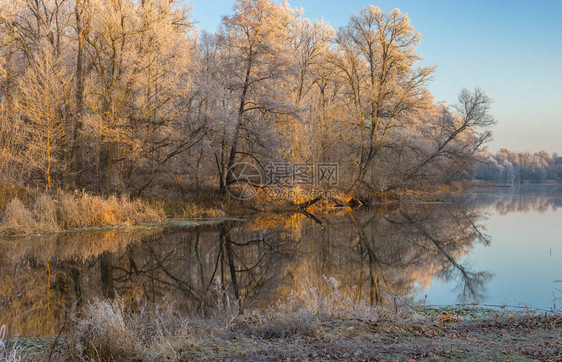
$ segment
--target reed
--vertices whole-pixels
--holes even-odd
[[[17,198],[10,201],[7,206],[0,224],[0,232],[11,234],[21,234],[50,233],[71,228],[104,227],[109,226],[131,226],[143,223],[154,223],[161,222],[165,216],[162,209],[141,200],[133,200],[124,196],[118,197],[114,195],[106,198],[86,193],[71,194],[60,192],[54,195],[44,194],[39,195],[32,203],[27,206]]]

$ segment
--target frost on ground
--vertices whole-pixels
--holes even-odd
[[[23,360],[24,354],[22,348],[18,346],[14,343],[6,339],[5,340],[6,334],[6,327],[1,325],[0,330],[0,360],[8,362],[15,362]]]
[[[290,297],[263,311],[238,314],[231,304],[217,311],[214,317],[206,319],[192,319],[183,317],[170,305],[161,306],[140,303],[134,310],[128,309],[118,297],[115,301],[93,300],[72,321],[70,329],[60,338],[45,341],[42,348],[35,342],[35,350],[25,349],[26,358],[39,359],[43,358],[86,360],[182,360],[205,359],[250,360],[292,359],[303,360],[347,359],[420,360],[442,360],[454,358],[481,360],[560,360],[562,356],[562,315],[554,312],[545,314],[464,308],[414,308],[397,300],[387,307],[375,307],[355,302],[346,297],[335,280],[325,279],[328,288],[319,288],[311,284],[299,294],[295,293]],[[24,349],[9,349],[4,342],[0,346],[1,357],[17,360]]]

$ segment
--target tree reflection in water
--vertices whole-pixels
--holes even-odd
[[[486,281],[492,277],[484,271],[475,271],[458,261],[478,242],[487,244],[491,241],[482,232],[482,215],[461,203],[431,205],[412,205],[391,209],[372,209],[313,218],[305,214],[274,214],[258,216],[244,222],[229,221],[219,225],[185,229],[177,228],[153,230],[62,233],[38,238],[0,240],[0,325],[6,324],[13,335],[44,335],[57,333],[66,312],[75,302],[82,303],[95,297],[113,298],[118,296],[132,308],[141,300],[156,303],[166,300],[173,303],[182,312],[203,317],[223,312],[241,312],[265,307],[294,293],[305,295],[311,284],[322,288],[325,276],[339,280],[343,292],[354,301],[376,305],[385,303],[389,297],[402,297],[413,302],[420,289],[429,287],[434,277],[457,281],[460,302],[479,301],[484,294]]]

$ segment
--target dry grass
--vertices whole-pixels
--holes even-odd
[[[4,184],[0,184],[0,233],[14,234],[25,234],[50,233],[73,228],[131,226],[143,223],[157,223],[162,221],[167,217],[179,218],[216,217],[221,217],[225,215],[224,209],[228,206],[225,201],[215,197],[207,198],[201,196],[192,200],[182,201],[146,200],[134,199],[124,196],[119,197],[114,195],[107,197],[98,196],[83,192],[67,193],[59,190],[53,193],[44,193],[27,188]]]
[[[60,345],[55,357],[62,360],[190,360],[198,359],[255,360],[278,360],[282,359],[313,360],[341,359],[352,360],[368,360],[373,359],[396,360],[426,359],[435,360],[456,359],[487,360],[526,360],[530,359],[555,360],[562,358],[562,346],[557,341],[562,331],[562,316],[558,314],[542,315],[497,311],[481,311],[457,308],[415,310],[404,304],[394,304],[384,308],[357,303],[344,295],[349,295],[334,279],[326,278],[318,285],[306,283],[288,298],[267,309],[239,315],[217,310],[213,318],[202,320],[185,318],[174,311],[173,306],[164,306],[141,304],[133,310],[127,309],[119,298],[113,301],[94,300],[85,306],[79,315],[74,316],[71,329]]]
[[[0,225],[0,231],[12,234],[20,233],[25,234],[34,233],[37,229],[37,222],[33,216],[33,213],[17,198],[9,202],[6,208],[2,222]]]
[[[135,333],[126,322],[126,314],[120,300],[113,302],[103,302],[99,300],[94,300],[84,309],[84,318],[76,323],[75,332],[71,335],[75,342],[71,345],[75,348],[72,353],[81,358],[87,357],[93,360],[114,360],[131,359],[137,355],[136,342],[133,338]]]
[[[157,209],[161,209],[167,217],[176,218],[189,218],[208,217],[208,218],[225,216],[225,212],[223,210],[225,205],[220,204],[217,200],[196,200],[190,201],[174,201],[154,200],[149,203]]]
[[[293,290],[287,299],[278,301],[273,311],[278,311],[283,314],[298,313],[304,313],[311,314],[321,321],[337,319],[360,318],[366,318],[377,314],[384,310],[382,307],[369,305],[363,301],[354,300],[351,296],[355,294],[346,288],[342,288],[336,279],[324,277],[321,283],[316,284],[306,280],[302,284],[298,289]]]
[[[169,306],[163,308],[158,305],[150,307],[146,304],[141,304],[136,311],[126,310],[121,299],[117,298],[113,301],[103,301],[96,298],[86,306],[80,318],[74,320],[73,330],[70,336],[70,349],[66,357],[71,356],[76,359],[87,360],[146,360],[161,359],[162,357],[175,358],[179,357],[176,350],[178,345],[188,338],[189,324],[188,320],[181,317]]]
[[[45,232],[55,232],[60,231],[61,227],[59,225],[57,214],[58,213],[56,201],[48,195],[43,194],[37,199],[33,205],[33,214],[35,218],[36,222],[36,229]]]
[[[161,222],[165,216],[163,211],[141,200],[132,200],[126,197],[111,196],[107,198],[91,195],[87,193],[69,194],[60,192],[55,195],[42,194],[36,198],[34,202],[27,206],[17,198],[11,200],[8,204],[0,225],[0,232],[12,234],[24,234],[56,232],[63,229],[76,228],[116,226],[130,226],[142,223],[152,223]]]
[[[25,355],[20,347],[15,345],[9,341],[5,339],[5,326],[0,326],[0,360],[7,362],[18,362],[24,359]]]
[[[453,181],[447,184],[443,184],[436,186],[436,190],[435,191],[439,193],[445,193],[458,192],[462,191],[467,187],[467,183],[463,182]]]
[[[64,228],[80,228],[96,226],[130,226],[142,223],[162,221],[164,214],[162,210],[156,208],[141,200],[132,200],[126,197],[120,197],[112,196],[105,198],[94,196],[85,193],[78,196],[63,194],[60,197],[60,210],[61,220],[64,224]]]
[[[204,207],[198,204],[186,202],[183,209],[182,217],[190,218],[191,217],[221,217],[225,215],[224,211],[220,209],[213,207]]]
[[[0,183],[0,210],[3,211],[5,210],[9,202],[15,199],[19,199],[26,205],[30,204],[35,199],[39,193],[36,189],[32,189],[27,187],[4,183]]]
[[[214,318],[204,320],[188,319],[174,312],[173,306],[151,306],[142,303],[135,311],[126,308],[119,298],[114,301],[94,300],[87,305],[79,318],[75,318],[69,341],[70,349],[63,358],[87,360],[159,360],[172,359],[215,358],[236,356],[240,353],[253,353],[272,343],[294,343],[298,341],[313,340],[322,337],[325,323],[348,320],[391,318],[403,317],[407,314],[396,314],[380,307],[373,307],[360,303],[353,302],[334,279],[326,278],[322,284],[318,286],[308,282],[301,288],[305,292],[293,293],[289,297],[264,310],[242,315],[235,313],[236,308],[217,308]]]

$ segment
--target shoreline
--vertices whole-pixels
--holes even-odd
[[[14,239],[26,237],[36,237],[38,238],[46,236],[68,233],[88,232],[107,231],[124,231],[147,230],[155,229],[191,227],[210,226],[218,225],[224,222],[233,221],[243,221],[243,218],[237,217],[221,216],[223,217],[177,218],[169,218],[160,223],[145,223],[129,226],[102,226],[64,229],[53,232],[26,234],[6,234],[0,233],[0,238],[9,239]]]
[[[324,199],[314,200],[308,205],[302,206],[290,200],[264,200],[259,198],[253,202],[226,199],[216,196],[207,197],[206,201],[192,196],[193,201],[176,201],[142,198],[137,200],[149,207],[154,207],[154,213],[161,215],[161,221],[155,222],[136,222],[128,220],[114,224],[103,225],[102,221],[99,225],[80,227],[55,227],[51,230],[32,232],[0,231],[0,238],[13,238],[34,236],[38,237],[62,233],[78,232],[123,230],[124,231],[173,227],[194,227],[208,225],[217,225],[225,221],[239,221],[248,216],[263,213],[283,213],[328,214],[344,210],[351,210],[363,207],[392,207],[402,203],[421,204],[440,204],[451,203],[442,196],[447,194],[467,192],[484,188],[496,188],[513,187],[513,185],[494,184],[480,181],[473,181],[449,186],[440,186],[430,190],[405,190],[401,192],[386,193],[369,197],[364,196],[350,197],[345,201],[336,199]],[[182,217],[182,213],[186,213],[185,207],[189,209],[193,216]],[[1,205],[0,209],[5,209],[7,205]],[[56,193],[53,199],[58,204],[56,197]],[[64,219],[58,222],[64,224]],[[34,203],[28,200],[28,204]],[[10,225],[3,225],[9,228]]]
[[[117,345],[122,335],[114,336],[115,341],[102,340],[100,335],[89,335],[92,339],[89,343],[98,344],[97,349],[100,359],[111,358],[126,360],[155,360],[170,359],[193,360],[216,359],[241,360],[301,359],[314,360],[337,359],[363,360],[367,359],[414,360],[445,360],[453,358],[485,360],[512,360],[545,359],[556,360],[562,358],[562,313],[539,313],[504,310],[441,307],[437,308],[406,308],[402,306],[395,310],[378,307],[358,310],[314,311],[300,308],[290,311],[269,311],[259,314],[219,317],[207,319],[185,319],[181,321],[168,321],[170,328],[185,328],[184,332],[174,336],[164,335],[155,343],[133,346],[129,350]],[[61,359],[93,357],[84,349],[71,347],[79,342],[73,330],[59,336],[14,339],[9,342],[11,348],[16,348],[25,359],[38,360],[49,358]],[[78,327],[70,327],[78,329],[78,333],[85,333]]]

